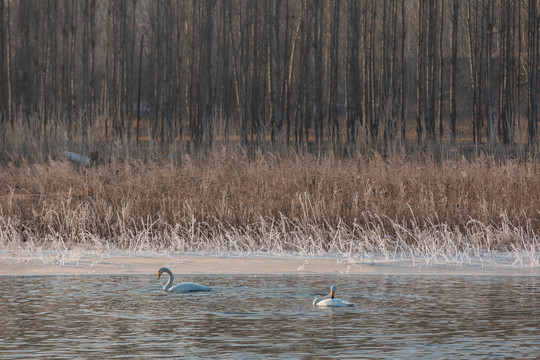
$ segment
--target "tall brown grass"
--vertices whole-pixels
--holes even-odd
[[[223,150],[198,158],[184,157],[168,163],[134,161],[114,161],[87,169],[65,161],[45,161],[37,163],[8,163],[0,168],[0,243],[3,248],[78,246],[101,249],[196,251],[268,253],[341,254],[383,254],[390,257],[405,252],[417,256],[453,256],[455,261],[463,254],[478,254],[484,251],[527,251],[538,262],[540,219],[540,169],[535,162],[507,161],[500,163],[488,156],[472,161],[462,159],[438,161],[398,156],[387,159],[374,155],[344,159],[331,156],[295,155],[280,157],[269,154],[248,156],[240,152]]]

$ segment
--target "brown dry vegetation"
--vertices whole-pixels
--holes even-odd
[[[42,248],[81,245],[139,250],[284,252],[289,251],[321,254],[331,252],[383,252],[394,251],[425,252],[475,250],[537,250],[539,229],[540,171],[536,163],[507,160],[502,165],[487,156],[474,161],[458,160],[382,159],[377,156],[346,159],[306,155],[278,158],[272,155],[258,155],[252,158],[223,150],[204,158],[192,159],[187,156],[179,163],[114,162],[87,170],[65,161],[3,165],[0,174],[0,240],[4,247],[38,246]]]

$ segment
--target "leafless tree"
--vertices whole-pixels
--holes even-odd
[[[528,141],[532,149],[538,139],[538,0],[431,0],[386,0],[376,1],[340,0],[208,0],[126,0],[78,2],[74,0],[5,0],[0,7],[0,128],[3,146],[9,142],[12,134],[33,137],[50,152],[56,144],[78,144],[82,152],[111,141],[142,146],[149,144],[152,151],[172,144],[209,150],[215,141],[236,141],[243,146],[264,148],[270,144],[301,149],[326,149],[346,147],[354,151],[368,148],[378,150],[399,146],[443,141],[446,130],[452,143],[471,139],[475,145],[493,148],[497,141],[509,148]]]

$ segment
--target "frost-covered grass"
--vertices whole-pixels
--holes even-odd
[[[173,163],[132,161],[101,164],[96,168],[85,169],[64,161],[47,161],[39,163],[13,162],[2,166],[0,173],[0,246],[3,251],[54,252],[57,262],[72,261],[82,254],[131,253],[177,253],[292,256],[338,256],[353,261],[394,261],[407,260],[424,264],[491,264],[502,258],[519,267],[540,267],[539,215],[540,191],[540,171],[536,163],[508,160],[501,164],[491,158],[481,158],[475,161],[457,160],[436,161],[423,159],[398,157],[384,160],[377,156],[343,159],[305,155],[281,158],[271,155],[242,156],[235,152],[221,151],[196,160],[187,156]]]

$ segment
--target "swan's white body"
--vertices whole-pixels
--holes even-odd
[[[171,292],[185,293],[187,292],[208,291],[212,289],[210,287],[193,283],[183,283],[172,286],[173,282],[173,276],[172,271],[165,267],[161,267],[158,271],[158,280],[163,273],[167,273],[169,276],[169,280],[163,288],[164,291]]]
[[[313,304],[314,306],[337,307],[351,307],[356,305],[354,304],[344,300],[334,298],[337,287],[335,286],[331,286],[331,291],[328,295],[314,299]]]

